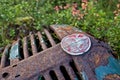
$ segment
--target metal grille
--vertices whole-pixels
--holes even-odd
[[[43,72],[43,74],[41,74],[41,76],[42,80],[83,80],[80,74],[77,69],[75,64],[73,60],[71,60],[67,63],[61,63],[61,65],[59,65],[54,68],[53,68],[50,70]]]
[[[17,62],[27,58],[36,54],[37,54],[42,51],[47,49],[48,48],[49,48],[55,45],[61,41],[57,38],[57,37],[53,30],[49,29],[45,29],[41,32],[39,32],[35,34],[31,33],[30,32],[29,36],[24,37],[23,39],[19,39],[11,45],[6,46],[2,54],[1,61],[1,68],[3,68],[13,64]],[[11,47],[15,45],[16,43],[18,47],[18,51],[20,51],[16,54],[12,54],[17,56],[14,57],[14,59],[11,59],[11,62],[10,60],[11,56],[10,58],[10,51]]]
[[[27,36],[22,39],[19,39],[11,45],[6,46],[2,54],[0,66],[0,79],[3,80],[97,80],[96,77],[95,71],[96,67],[100,66],[101,65],[106,65],[108,62],[108,60],[107,60],[109,56],[112,56],[112,52],[109,46],[105,44],[105,43],[95,39],[95,38],[85,33],[87,35],[90,37],[92,45],[89,51],[84,54],[86,55],[78,56],[74,56],[67,54],[63,50],[60,45],[60,43],[61,39],[67,35],[74,33],[80,33],[81,31],[75,28],[73,28],[67,25],[51,25],[50,28],[46,28],[39,32],[35,34],[31,33]]]

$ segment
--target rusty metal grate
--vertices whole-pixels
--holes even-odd
[[[49,29],[45,29],[41,32],[39,32],[35,34],[31,33],[30,34],[30,35],[25,37],[22,39],[18,39],[18,41],[17,41],[11,45],[6,46],[6,48],[4,49],[0,62],[1,60],[1,68],[3,68],[15,63],[16,62],[20,61],[27,58],[40,52],[55,45],[61,41],[57,38],[57,37],[53,30]],[[15,55],[17,56],[13,57],[17,60],[14,60],[14,59],[10,61],[10,51],[11,47],[15,45],[16,43],[18,46],[18,51],[20,51],[16,54]]]
[[[106,65],[108,62],[108,57],[112,56],[112,51],[109,46],[104,43],[104,42],[97,40],[93,37],[85,33],[83,33],[87,35],[90,37],[92,45],[89,51],[85,54],[81,56],[74,56],[67,54],[63,50],[60,45],[60,42],[62,38],[70,34],[75,33],[81,33],[81,31],[77,29],[67,25],[51,25],[50,28],[46,28],[42,31],[35,34],[31,33],[27,36],[22,39],[19,39],[11,45],[6,46],[2,54],[2,56],[0,62],[0,79],[3,80],[97,80],[96,77],[95,70],[98,66],[102,65]]]
[[[65,63],[56,67],[56,68],[50,70],[42,74],[44,75],[41,76],[42,80],[83,80],[80,74],[77,69],[75,64],[73,60],[72,59],[69,63]],[[47,74],[47,75],[46,76],[46,74]]]

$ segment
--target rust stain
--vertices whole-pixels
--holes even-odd
[[[120,80],[120,75],[114,74],[109,74],[111,75],[107,75],[104,79],[105,80]]]
[[[99,54],[96,54],[94,58],[95,58],[95,65],[98,65],[100,61],[100,57]]]
[[[26,39],[23,39],[23,45],[25,49],[22,50],[20,54],[23,52],[24,59],[12,63],[16,63],[14,65],[9,63],[13,62],[12,61],[8,62],[9,64],[3,68],[0,68],[0,80],[37,80],[33,78],[37,77],[35,76],[40,76],[40,75],[44,76],[45,80],[51,80],[50,74],[49,74],[52,69],[56,74],[58,79],[59,80],[65,80],[65,76],[64,78],[62,71],[61,73],[60,67],[62,66],[67,69],[66,70],[68,74],[69,77],[73,79],[70,80],[76,79],[81,80],[83,79],[80,77],[81,78],[77,77],[81,75],[77,75],[84,71],[85,72],[87,77],[88,77],[88,80],[97,80],[94,71],[97,66],[101,65],[106,64],[106,63],[108,56],[111,56],[111,54],[104,51],[107,51],[108,50],[100,45],[98,46],[100,47],[96,47],[89,49],[91,50],[87,52],[87,54],[79,56],[72,56],[65,53],[62,49],[60,45],[60,43],[52,45],[50,48],[46,48],[49,47],[44,43],[43,42],[42,37],[43,39],[43,34],[37,33],[38,34],[34,35],[39,37],[39,43],[35,43],[36,40],[35,39],[33,35],[32,37],[30,36],[32,35],[26,36],[30,38],[30,40]],[[83,32],[77,32],[77,31],[73,29],[73,27],[67,25],[67,26],[54,25],[50,27],[54,32],[57,36],[59,40],[60,40],[66,36],[75,33],[83,33],[89,36],[92,42],[92,45],[96,45],[100,44],[96,42],[96,39],[89,35]],[[49,36],[48,39],[52,44],[54,39],[52,36],[50,32],[47,32],[46,36]],[[38,52],[36,48],[38,47],[35,45],[41,45],[42,51]],[[75,65],[74,67],[73,63],[71,66],[70,63],[72,61],[73,61]],[[5,77],[8,73],[9,75],[9,77],[5,78]],[[5,60],[6,61],[1,63],[5,64],[6,62],[8,60]],[[15,77],[15,76],[19,74],[21,76]],[[120,78],[118,75],[118,80],[120,80]],[[89,52],[92,50],[94,52]],[[7,57],[3,58],[6,59],[6,58]],[[64,69],[63,73],[65,71]],[[29,51],[24,51],[27,50]],[[32,54],[35,53],[34,55]],[[30,49],[27,49],[28,48]],[[65,65],[66,64],[68,65]],[[70,73],[71,72],[73,73]],[[73,76],[74,75],[76,76]]]

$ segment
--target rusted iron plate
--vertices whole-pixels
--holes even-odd
[[[70,35],[74,33],[81,33],[86,35],[90,38],[91,42],[91,46],[89,50],[84,53],[86,54],[75,56],[73,56],[66,53],[61,47],[60,43],[56,44],[54,41],[54,38],[52,37],[50,32],[46,29],[44,30],[45,34],[50,42],[52,46],[49,48],[47,48],[47,46],[44,42],[42,38],[43,37],[42,34],[41,35],[39,31],[36,35],[38,36],[40,42],[41,48],[42,46],[43,51],[37,52],[37,49],[35,41],[34,34],[33,34],[29,36],[31,41],[30,44],[31,48],[31,53],[35,55],[30,56],[29,50],[26,48],[30,47],[28,45],[29,42],[25,37],[23,40],[23,51],[24,59],[17,62],[14,62],[14,64],[12,64],[6,67],[6,66],[0,69],[0,79],[3,80],[40,80],[42,75],[45,78],[42,80],[57,80],[55,79],[62,80],[69,80],[67,79],[75,80],[73,79],[80,80],[97,80],[96,76],[95,69],[100,66],[104,66],[108,64],[108,58],[113,55],[111,54],[112,52],[109,46],[105,44],[105,43],[95,39],[95,38],[83,32],[82,31],[67,25],[51,25],[51,29],[55,32],[59,39],[62,40],[65,36]],[[55,77],[51,77],[51,75],[57,76]],[[118,79],[119,80],[119,77],[117,77]],[[28,41],[28,43],[26,42]],[[34,42],[34,46],[33,44]],[[108,78],[107,76],[106,78]],[[28,51],[25,51],[26,50]]]
[[[60,40],[66,36],[70,34],[77,33],[85,33],[83,32],[82,31],[78,29],[73,27],[74,26],[66,25],[50,25],[50,28],[55,31],[55,32]]]
[[[9,66],[1,70],[0,71],[1,72],[0,75],[0,79],[3,79],[2,76],[3,73],[7,71],[9,74],[11,76],[6,79],[10,80],[8,79],[12,80],[15,79],[16,74],[18,74],[21,76],[16,79],[21,80],[26,79],[28,78],[37,72],[40,72],[50,68],[50,67],[54,67],[54,66],[59,64],[63,61],[67,61],[70,60],[70,57],[66,55],[60,47],[60,44],[59,44],[42,52],[35,55],[36,56],[31,56],[31,57],[25,60],[15,64],[18,66],[13,67],[14,65]],[[55,57],[58,56],[60,57]],[[61,59],[62,58],[64,59]]]
[[[64,27],[67,27],[66,26],[66,24],[63,28],[63,26],[57,25],[51,25],[50,27],[54,30],[57,35],[59,39],[61,39],[66,36],[69,34],[66,32]]]

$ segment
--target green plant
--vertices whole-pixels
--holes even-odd
[[[89,0],[91,1],[83,0],[59,0],[61,1],[53,0],[0,0],[0,42],[0,46],[4,46],[7,44],[12,42],[12,40],[17,38],[18,36],[23,37],[28,34],[29,34],[30,31],[37,31],[42,29],[44,25],[47,26],[51,25],[52,24],[66,24],[74,26],[81,29],[86,32],[92,34],[94,37],[106,42],[111,45],[111,46],[116,53],[118,53],[118,54],[120,58],[120,46],[119,44],[120,40],[119,36],[120,32],[119,30],[120,26],[120,5],[119,0],[95,0]]]
[[[101,40],[106,42],[111,45],[112,49],[116,52],[114,53],[118,53],[119,56],[118,57],[120,56],[120,43],[119,45],[120,40],[119,36],[120,32],[119,30],[120,28],[120,24],[119,19],[120,21],[120,15],[116,16],[113,13],[113,9],[110,10],[110,8],[104,8],[101,6],[100,8],[100,6],[102,3],[101,4],[97,4],[93,2],[89,2],[88,5],[87,15],[83,18],[85,19],[81,21],[82,24],[81,25],[82,27],[81,28],[85,31],[93,35],[97,38]],[[118,4],[114,3],[112,5],[114,4],[113,8],[114,7]],[[97,5],[98,6],[99,6],[99,11],[98,9]]]

